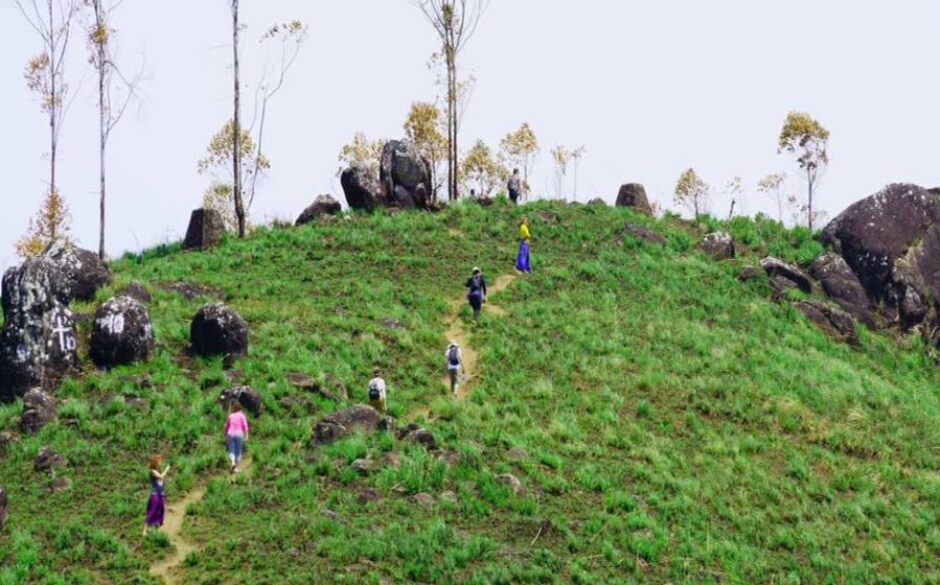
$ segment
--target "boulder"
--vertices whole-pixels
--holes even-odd
[[[79,248],[64,240],[58,240],[53,243],[43,252],[42,257],[57,265],[65,278],[70,298],[81,300],[92,300],[99,289],[110,284],[112,280],[112,273],[105,263],[101,261],[98,255],[91,251]]]
[[[52,470],[56,467],[60,467],[66,464],[67,460],[47,446],[43,446],[40,450],[34,462],[34,472],[43,472]]]
[[[801,270],[778,259],[773,257],[766,257],[760,261],[761,267],[772,281],[772,283],[784,288],[790,288],[789,283],[806,293],[812,293],[812,282],[808,276]]]
[[[43,427],[56,419],[56,409],[54,400],[49,394],[38,388],[33,388],[26,393],[23,399],[23,412],[20,421],[21,430],[26,433],[33,434],[37,433]]]
[[[260,393],[248,386],[236,386],[221,392],[220,401],[224,408],[228,409],[232,405],[236,403],[240,404],[244,410],[256,416],[262,414],[264,410],[264,405]]]
[[[357,429],[366,432],[374,432],[382,427],[383,419],[382,415],[370,406],[362,405],[357,405],[350,408],[333,413],[325,417],[315,424],[311,439],[311,447],[331,443],[347,436]]]
[[[357,502],[361,505],[366,505],[372,503],[376,503],[382,500],[381,495],[377,490],[369,488],[364,490],[358,494],[357,498]]]
[[[856,275],[842,257],[832,252],[826,252],[814,260],[809,269],[810,274],[819,281],[826,295],[859,321],[871,328],[875,328],[875,321],[870,308],[870,303],[864,288]]]
[[[118,294],[118,296],[124,296],[132,298],[142,303],[149,303],[153,301],[152,294],[140,283],[136,281],[133,281],[123,288]]]
[[[225,356],[238,357],[246,355],[248,351],[249,335],[249,328],[247,322],[234,310],[221,303],[207,303],[199,310],[191,323],[190,334],[193,351],[198,355],[206,357],[217,356]]]
[[[45,258],[30,258],[18,266],[9,268],[4,274],[2,281],[2,309],[6,320],[9,320],[14,312],[35,314],[39,315],[55,308],[69,303],[70,295],[68,280],[60,268]]]
[[[139,301],[127,296],[113,297],[101,305],[95,313],[90,342],[90,357],[99,368],[108,368],[148,360],[152,353],[155,343],[151,321],[148,311]]]
[[[3,328],[0,332],[0,401],[10,402],[31,388],[37,387],[51,392],[61,379],[75,370],[78,364],[76,328],[72,312],[65,305],[55,305],[45,312],[21,311],[16,310],[6,313]],[[29,303],[35,308],[39,303]]]
[[[716,260],[731,259],[735,258],[735,244],[733,239],[728,233],[721,231],[717,231],[705,235],[698,247],[708,256]]]
[[[621,186],[616,199],[616,206],[621,207],[629,207],[640,213],[652,216],[653,212],[652,208],[648,200],[644,186],[638,183],[629,183]]]
[[[342,208],[340,203],[330,195],[321,195],[316,198],[314,202],[303,211],[296,221],[296,225],[299,226],[307,224],[317,220],[323,216],[333,216],[337,215],[341,212]]]
[[[418,207],[424,209],[428,207],[429,201],[427,186],[431,185],[430,166],[421,156],[419,152],[412,142],[408,140],[391,140],[384,145],[380,164],[380,181],[385,192],[402,208]]]
[[[341,175],[341,183],[348,206],[352,209],[370,211],[383,203],[380,186],[375,177],[370,174],[369,168],[361,165],[355,165],[344,170]]]
[[[858,346],[859,342],[854,319],[848,313],[837,307],[821,301],[812,300],[798,302],[793,305],[809,320],[835,340],[854,346]]]
[[[509,487],[515,497],[523,497],[525,494],[525,490],[520,480],[512,474],[504,474],[498,475],[494,478],[496,482]]]
[[[8,498],[6,490],[0,485],[0,532],[3,532],[6,526],[8,519],[9,515],[8,508]]]
[[[420,428],[407,433],[406,440],[415,444],[424,446],[427,450],[435,450],[437,447],[436,441],[434,435],[426,429]]]
[[[666,245],[666,241],[664,237],[658,233],[648,228],[629,222],[627,222],[622,230],[618,231],[614,236],[614,242],[618,244],[622,243],[626,237],[645,243],[659,245]]]
[[[909,184],[892,184],[876,194],[853,204],[826,226],[821,235],[821,241],[830,247],[843,258],[858,278],[872,303],[879,307],[887,322],[911,327],[922,321],[931,309],[940,305],[940,204],[936,195],[918,186]]]
[[[364,476],[369,474],[374,468],[374,464],[372,460],[363,458],[360,458],[355,460],[350,464],[350,468],[354,471],[360,475]]]
[[[606,201],[605,201],[601,198],[594,198],[587,202],[588,207],[589,206],[606,207],[607,205]]]
[[[216,210],[200,208],[192,212],[184,243],[184,249],[191,250],[206,250],[219,244],[226,231],[225,223],[220,213]]]

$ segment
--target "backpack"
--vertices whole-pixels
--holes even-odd
[[[449,349],[448,356],[448,361],[450,366],[455,367],[459,366],[460,362],[459,357],[459,348],[456,346],[454,346]]]
[[[381,391],[377,380],[372,380],[369,385],[369,398],[372,400],[378,400],[381,396]]]

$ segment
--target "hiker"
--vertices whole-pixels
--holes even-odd
[[[473,311],[474,320],[478,318],[483,304],[486,300],[487,291],[486,284],[479,267],[474,267],[472,271],[472,275],[468,280],[465,285],[469,290],[468,295],[468,301]]]
[[[169,464],[161,471],[164,460],[161,455],[154,455],[149,458],[149,480],[151,487],[151,492],[146,510],[144,533],[145,537],[149,528],[157,529],[163,525],[165,512],[165,482],[167,475],[170,470]]]
[[[462,353],[459,347],[455,341],[450,341],[449,345],[445,354],[446,365],[450,381],[450,387],[452,395],[457,397],[458,375],[461,371],[466,377],[466,370],[462,360]]]
[[[381,369],[377,367],[373,369],[373,376],[368,385],[368,390],[370,405],[379,412],[384,414],[387,407],[387,390],[385,381],[381,376]]]
[[[508,181],[507,186],[509,197],[514,204],[517,204],[521,193],[522,185],[519,169],[515,168],[512,175]]]
[[[231,466],[229,470],[233,473],[238,473],[238,467],[241,461],[245,443],[248,439],[249,432],[249,428],[246,416],[242,411],[242,405],[236,401],[232,405],[224,427],[225,431],[227,451]]]
[[[529,246],[531,237],[528,225],[527,217],[523,216],[520,221],[519,228],[519,234],[520,240],[518,253],[516,263],[516,270],[521,273],[531,273],[531,269],[530,250]]]

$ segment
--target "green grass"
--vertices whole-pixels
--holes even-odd
[[[458,206],[438,214],[353,216],[330,227],[258,230],[247,242],[229,241],[210,253],[183,253],[173,245],[115,262],[115,286],[99,294],[100,301],[131,280],[143,281],[157,296],[150,309],[159,343],[153,362],[107,373],[88,371],[60,388],[60,423],[14,443],[0,460],[0,480],[10,493],[11,520],[0,540],[0,583],[152,583],[147,566],[167,554],[173,543],[139,536],[147,491],[145,460],[152,451],[166,454],[174,468],[167,490],[171,502],[200,483],[209,484],[205,499],[187,515],[186,534],[203,546],[183,563],[190,583],[919,583],[940,581],[940,480],[936,468],[939,374],[918,342],[862,331],[858,350],[832,342],[789,307],[772,303],[766,281],[737,282],[738,269],[766,253],[806,264],[821,250],[809,232],[783,230],[769,221],[736,218],[729,226],[709,219],[697,230],[671,216],[655,222],[620,209],[540,203],[523,208]],[[251,477],[225,478],[218,395],[225,382],[222,362],[187,357],[189,322],[202,302],[159,290],[157,285],[181,279],[218,289],[252,326],[250,355],[234,366],[263,395],[267,412],[253,423]],[[402,418],[424,406],[445,458],[387,435],[357,436],[317,450],[307,446],[313,421],[338,407],[315,397],[319,412],[308,417],[281,407],[280,400],[297,392],[284,380],[287,372],[337,376],[360,401],[373,365],[385,370],[391,413]],[[442,385],[445,315],[471,265],[481,265],[492,280],[513,267],[516,219],[523,212],[532,220],[535,272],[492,298],[508,315],[485,314],[476,326],[461,312],[480,357],[480,381],[466,403],[451,404]],[[744,251],[741,260],[716,264],[693,249],[701,232],[719,227],[732,231]],[[70,460],[58,474],[73,479],[71,491],[48,496],[41,488],[48,479],[31,471],[40,446],[50,445]],[[627,219],[648,225],[667,237],[665,248],[612,237]],[[362,476],[348,468],[357,457],[378,460],[393,451],[401,462]],[[15,430],[20,404],[0,406],[0,430]],[[102,396],[135,394],[150,401],[146,412]],[[514,473],[526,488],[519,498],[494,477]],[[360,506],[356,497],[366,488],[378,490],[381,501]],[[151,388],[135,388],[131,375],[149,373]],[[435,496],[430,508],[413,500],[419,492]]]

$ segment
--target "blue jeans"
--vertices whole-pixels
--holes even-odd
[[[236,465],[241,461],[245,440],[243,435],[227,435],[227,450],[229,455],[234,461]]]

